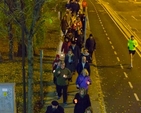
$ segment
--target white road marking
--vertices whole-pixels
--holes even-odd
[[[108,40],[111,40],[109,39],[111,38],[107,37]]]
[[[134,93],[134,95],[137,101],[139,101],[139,99],[136,93]]]
[[[133,88],[133,84],[132,86],[131,82],[128,82],[129,85],[132,90]]]
[[[133,16],[130,16],[137,21],[139,20]]]
[[[121,69],[124,69],[122,64],[120,64]]]
[[[117,60],[120,61],[119,57],[117,57]]]
[[[113,42],[109,41],[110,44],[113,44],[111,43]]]
[[[123,72],[126,78],[128,78],[128,76],[126,72]]]
[[[110,46],[112,47],[113,50],[114,48],[114,46]]]
[[[128,3],[130,1],[117,1],[120,3]]]
[[[114,54],[117,55],[117,53],[118,52],[114,51]]]

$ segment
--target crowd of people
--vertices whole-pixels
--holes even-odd
[[[74,103],[74,113],[92,113],[91,107],[91,103],[88,91],[89,87],[89,86],[92,82],[90,76],[91,72],[90,67],[90,63],[92,63],[93,53],[96,48],[96,43],[94,38],[92,34],[89,35],[89,36],[84,43],[84,34],[86,25],[85,22],[86,15],[85,14],[87,4],[85,0],[82,1],[82,4],[80,4],[78,0],[69,0],[66,4],[66,11],[64,15],[63,15],[60,23],[61,29],[63,36],[63,43],[61,48],[61,52],[65,55],[63,59],[61,59],[59,54],[57,54],[54,61],[53,62],[52,67],[53,77],[53,81],[56,87],[56,94],[58,98],[57,97],[58,101],[62,96],[63,98],[63,107],[59,105],[59,104],[56,100],[52,101],[51,105],[47,107],[46,113],[64,113],[64,107],[67,106],[67,99],[68,95],[67,92],[69,84],[74,79],[72,79],[74,75],[77,75],[76,80],[74,81],[76,84],[76,89],[78,89],[78,91],[75,95],[73,101],[72,99],[72,103]],[[81,6],[80,5],[82,5],[82,9],[80,8]]]
[[[47,107],[46,113],[64,113],[64,107],[67,106],[67,99],[68,95],[67,92],[69,84],[74,79],[72,79],[74,75],[77,75],[75,82],[76,86],[76,89],[78,89],[78,91],[74,96],[72,102],[74,105],[74,113],[92,113],[90,97],[89,96],[89,85],[93,83],[90,77],[91,73],[90,67],[90,63],[92,63],[93,53],[95,51],[96,47],[96,43],[94,38],[92,34],[90,34],[88,38],[84,41],[85,40],[84,33],[86,29],[86,22],[85,24],[86,17],[85,13],[87,5],[87,4],[86,0],[83,0],[81,5],[78,0],[69,0],[66,4],[66,11],[61,20],[60,25],[63,36],[63,43],[61,47],[61,51],[64,55],[63,59],[61,59],[59,54],[56,55],[55,60],[54,60],[52,65],[53,81],[56,87],[56,91],[55,92],[58,98],[57,97],[58,101],[62,96],[63,98],[63,107],[55,100],[52,101],[50,106]],[[135,48],[136,48],[138,44],[136,40],[134,40],[134,35],[133,37],[132,35],[130,40],[128,40],[128,45],[129,53],[131,56],[131,67],[133,67],[133,61],[132,63],[133,56],[135,53]]]

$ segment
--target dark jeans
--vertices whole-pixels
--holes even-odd
[[[63,103],[66,103],[67,101],[67,93],[68,85],[63,86],[57,85],[57,92],[59,97],[61,97],[61,96],[63,92]]]

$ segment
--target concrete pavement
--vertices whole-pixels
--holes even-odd
[[[106,113],[104,104],[102,90],[101,91],[100,81],[97,69],[95,66],[96,65],[96,61],[94,57],[93,59],[93,63],[91,65],[91,73],[92,73],[90,77],[91,77],[92,81],[92,83],[89,88],[89,92],[93,113]],[[78,91],[77,87],[76,89],[76,83],[75,85],[76,77],[78,76],[75,72],[75,75],[73,77],[72,83],[71,81],[68,88],[68,102],[67,100],[68,105],[63,109],[65,109],[65,113],[73,113],[74,107],[74,105],[72,101],[75,95]],[[46,89],[48,93],[45,95],[44,100],[45,104],[43,108],[42,108],[40,113],[42,113],[46,111],[46,107],[50,104],[52,100],[56,100],[57,98],[57,97],[54,92],[55,92],[55,86],[52,81],[53,79],[53,77],[51,76],[49,77],[48,78],[49,83],[46,87]],[[88,18],[87,16],[87,28],[86,37],[88,37],[90,33],[90,30]],[[58,53],[60,54],[60,48],[62,43],[60,40],[60,43],[58,47],[57,52]],[[63,104],[62,96],[61,99],[57,101],[61,104],[59,105],[63,105],[62,102]],[[56,54],[56,51],[55,52]]]
[[[89,93],[92,106],[91,106],[94,112],[95,113],[106,113],[105,110],[105,106],[103,106],[103,99],[101,89],[99,76],[96,68],[95,67],[95,60],[93,60],[93,64],[91,64],[91,70],[92,76],[91,74],[92,83],[89,88]],[[57,100],[57,97],[54,92],[55,92],[55,86],[52,81],[52,76],[51,76],[47,78],[49,79],[48,80],[49,84],[47,84],[46,89],[48,93],[45,95],[44,100],[45,104],[43,108],[42,108],[40,113],[44,113],[46,111],[46,107],[50,104],[52,100]],[[76,73],[73,77],[73,81],[71,82],[70,83],[68,89],[68,102],[67,100],[68,105],[63,109],[65,109],[65,113],[73,113],[74,105],[72,101],[75,95],[78,91],[78,88],[77,90],[75,82],[77,75]],[[61,99],[57,101],[61,104],[59,105],[63,105],[63,101],[61,96]]]

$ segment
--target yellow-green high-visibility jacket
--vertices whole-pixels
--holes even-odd
[[[138,47],[138,43],[135,39],[133,40],[129,39],[128,42],[128,49],[131,50],[136,50],[137,45]]]

